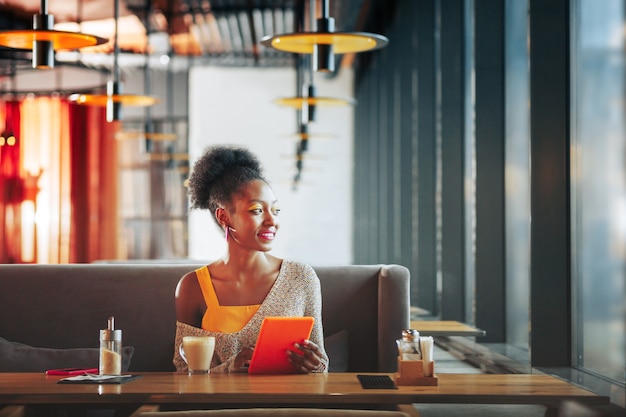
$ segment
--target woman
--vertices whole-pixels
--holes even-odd
[[[325,372],[328,366],[328,359],[324,349],[321,319],[321,296],[319,280],[311,266],[302,263],[280,259],[269,254],[279,226],[278,217],[280,210],[277,200],[262,174],[259,161],[249,151],[239,148],[221,146],[208,149],[194,165],[189,181],[191,207],[210,210],[219,227],[223,230],[228,249],[222,258],[183,276],[177,285],[175,298],[177,323],[174,363],[178,371],[186,371],[187,368],[178,351],[183,335],[209,335],[217,338],[211,372],[246,372],[263,319],[267,316],[312,316],[316,320],[309,339],[295,345],[299,353],[288,350],[285,354],[298,373]]]

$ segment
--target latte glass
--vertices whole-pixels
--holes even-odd
[[[187,363],[188,369],[190,375],[199,374],[206,374],[210,373],[210,368],[215,346],[215,338],[212,336],[185,336],[179,348],[179,352],[184,361]]]

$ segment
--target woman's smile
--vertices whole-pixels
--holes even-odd
[[[266,232],[262,232],[258,234],[259,238],[266,240],[274,240],[275,236],[275,232],[273,231],[268,231]]]

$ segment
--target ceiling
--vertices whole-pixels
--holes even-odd
[[[263,36],[311,29],[311,5],[308,0],[120,0],[118,27],[119,65],[144,67],[175,63],[179,69],[199,64],[229,66],[294,66],[294,55],[263,47],[259,42]],[[57,62],[95,68],[110,68],[112,64],[112,53],[115,37],[114,0],[47,0],[48,13],[54,16],[55,29],[83,32],[107,38],[110,42],[96,47],[84,48],[77,52],[57,52]],[[335,18],[336,31],[366,31],[365,23],[373,0],[329,0],[329,15]],[[41,0],[0,0],[0,30],[32,29],[32,15],[40,12]],[[0,76],[7,76],[30,67],[31,51],[19,51],[0,47]],[[337,56],[338,67],[351,65],[352,56]],[[320,14],[321,0],[314,2],[316,17]]]

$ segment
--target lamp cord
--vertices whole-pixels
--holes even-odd
[[[311,32],[315,32],[316,28],[316,0],[309,0],[309,8],[310,26],[309,31]]]
[[[317,28],[316,27],[316,0],[309,0],[310,30],[309,28],[310,32],[315,32]],[[309,84],[313,86],[314,78],[314,72],[312,55],[309,55],[307,59],[308,60],[309,78]]]
[[[120,77],[120,73],[118,63],[119,48],[118,41],[118,31],[119,9],[119,0],[115,0],[114,3],[114,61],[113,65],[114,67],[113,72],[114,82],[119,82]]]

